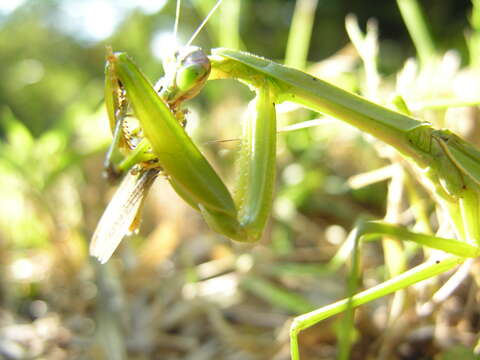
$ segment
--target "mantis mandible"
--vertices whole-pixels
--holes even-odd
[[[208,57],[199,47],[189,46],[175,50],[164,63],[166,76],[154,87],[126,54],[109,52],[106,67],[105,101],[114,137],[113,145],[107,154],[107,165],[110,175],[128,171],[117,194],[109,205],[93,237],[90,250],[102,263],[107,261],[125,234],[138,226],[142,203],[149,187],[159,172],[163,172],[177,194],[201,214],[211,229],[233,240],[245,242],[254,242],[260,239],[271,209],[274,190],[276,134],[276,118],[275,105],[288,101],[346,122],[392,146],[416,168],[420,179],[431,192],[438,203],[448,214],[458,239],[448,239],[414,233],[392,224],[377,222],[362,223],[355,231],[354,241],[369,240],[370,234],[380,234],[403,240],[408,240],[449,253],[443,257],[437,257],[387,281],[353,296],[294,319],[290,331],[292,360],[299,360],[298,332],[330,316],[361,305],[453,268],[469,257],[479,256],[480,223],[479,218],[480,152],[468,143],[447,130],[435,129],[429,124],[376,104],[305,73],[248,53],[223,48],[213,49]],[[183,128],[185,117],[181,104],[199,93],[207,80],[234,78],[246,84],[257,94],[249,107],[249,115],[244,126],[240,154],[243,170],[237,181],[234,197]],[[120,206],[122,215],[111,216]],[[116,149],[123,150],[123,158],[117,154]]]

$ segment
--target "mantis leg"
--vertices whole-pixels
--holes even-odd
[[[305,73],[250,54],[232,50],[231,49],[212,49],[212,74],[209,79],[222,78],[237,78],[254,87],[262,86],[258,82],[258,78],[268,78],[275,86],[277,102],[290,101],[324,114],[340,119],[368,133],[393,146],[405,155],[414,157],[420,162],[422,156],[410,143],[407,134],[412,130],[423,128],[426,124],[413,118],[385,108]]]
[[[459,215],[464,207],[474,210],[475,203],[479,203],[480,183],[480,152],[472,146],[448,131],[433,129],[429,124],[378,105],[305,73],[250,54],[227,49],[213,49],[212,54],[212,78],[237,78],[255,87],[260,86],[257,79],[268,78],[274,86],[277,102],[290,101],[346,122],[364,132],[374,136],[397,149],[400,153],[422,170],[420,176],[448,212],[460,238],[471,241],[479,238],[480,229],[475,219],[464,221]]]
[[[268,82],[266,80],[264,86],[258,89],[257,96],[249,106],[247,117],[244,123],[240,153],[239,166],[241,171],[237,180],[235,197],[235,201],[238,211],[239,229],[226,235],[236,240],[251,242],[257,241],[261,236],[267,220],[270,214],[274,188],[275,174],[276,128],[276,116],[273,101]],[[222,233],[222,229],[217,227],[214,216],[200,204],[201,212],[210,227],[218,232]]]
[[[480,248],[457,240],[441,238],[424,234],[415,233],[396,225],[373,221],[371,222],[361,222],[353,231],[346,244],[338,253],[341,258],[361,241],[370,241],[380,235],[384,235],[402,240],[408,240],[452,254],[446,257],[430,260],[378,285],[347,298],[295,318],[290,329],[291,350],[292,360],[300,360],[298,337],[299,332],[319,322],[339,313],[350,310],[364,304],[407,287],[421,281],[440,274],[451,269],[465,261],[466,257],[476,257],[480,253]],[[334,258],[331,262],[339,261]]]

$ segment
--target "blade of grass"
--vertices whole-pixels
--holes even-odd
[[[293,16],[288,39],[285,60],[286,65],[300,69],[304,69],[306,66],[308,53],[312,31],[315,12],[318,1],[316,0],[297,0]]]
[[[417,51],[420,61],[424,67],[428,65],[436,55],[436,52],[433,38],[428,28],[426,19],[421,8],[416,0],[397,0],[397,4],[408,31]]]

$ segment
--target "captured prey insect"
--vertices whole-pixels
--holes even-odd
[[[431,260],[387,281],[346,299],[296,318],[291,327],[292,360],[299,360],[298,332],[328,317],[358,306],[454,268],[468,258],[480,255],[480,151],[447,130],[439,130],[410,116],[383,107],[305,73],[248,53],[227,49],[213,49],[209,58],[197,47],[187,47],[175,51],[165,65],[166,75],[155,88],[125,53],[109,53],[107,60],[105,93],[107,110],[114,135],[112,147],[107,155],[107,167],[112,174],[129,171],[101,220],[93,237],[90,252],[102,262],[107,261],[125,234],[137,227],[143,199],[155,177],[162,171],[178,195],[199,212],[214,231],[238,241],[253,242],[260,238],[271,210],[275,173],[276,121],[275,104],[289,101],[348,123],[390,145],[406,158],[418,172],[418,176],[431,192],[436,202],[449,218],[457,239],[446,239],[424,234],[417,234],[395,225],[377,222],[362,223],[354,233],[356,242],[366,239],[369,234],[385,234],[393,238],[411,241],[447,252],[448,256]],[[249,108],[249,115],[245,120],[240,149],[240,166],[242,170],[237,179],[235,197],[231,196],[223,182],[182,127],[186,118],[180,105],[199,93],[206,80],[232,78],[245,83],[257,93]],[[123,151],[127,156],[119,162],[118,150]]]

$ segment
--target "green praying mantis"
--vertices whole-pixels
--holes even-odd
[[[276,137],[276,105],[288,101],[348,123],[392,146],[414,166],[419,177],[448,216],[455,231],[456,240],[415,233],[393,224],[372,221],[360,223],[352,238],[356,244],[379,235],[410,241],[446,252],[444,256],[437,255],[426,262],[367,290],[294,319],[290,331],[292,360],[300,359],[298,333],[326,318],[361,305],[446,271],[479,254],[480,226],[480,151],[448,130],[435,129],[430,124],[381,106],[305,73],[248,53],[223,48],[213,49],[208,57],[200,48],[188,45],[174,50],[164,63],[165,75],[154,87],[126,53],[108,53],[106,66],[105,101],[113,137],[112,145],[107,154],[106,167],[111,176],[126,173],[119,189],[107,208],[92,238],[90,253],[103,263],[108,260],[124,236],[138,227],[143,201],[151,185],[160,172],[164,174],[178,195],[201,214],[211,229],[233,240],[244,242],[254,242],[260,239],[271,210],[274,193]],[[181,108],[184,102],[198,95],[207,80],[235,79],[249,86],[257,94],[249,106],[249,113],[244,125],[239,154],[242,173],[237,177],[234,197],[184,129],[185,111]]]

